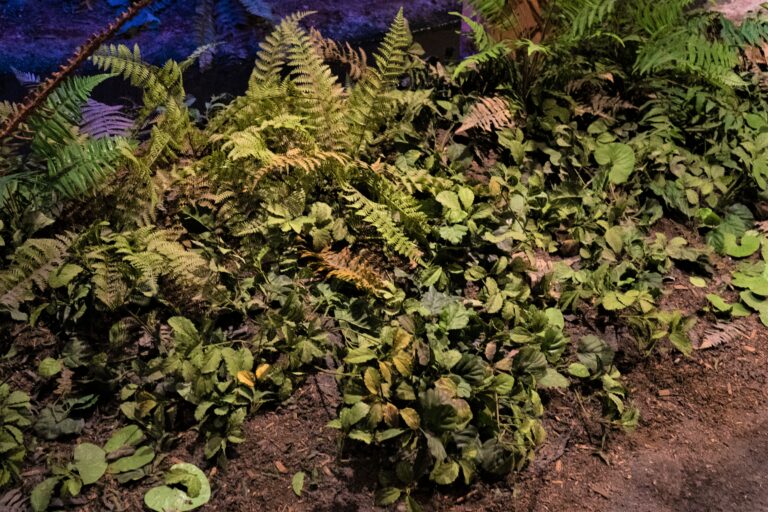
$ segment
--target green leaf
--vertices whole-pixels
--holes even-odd
[[[605,234],[605,238],[606,242],[613,252],[617,255],[621,253],[623,246],[623,229],[618,226],[614,226],[607,230]]]
[[[295,473],[291,482],[292,489],[295,494],[300,497],[302,493],[304,487],[305,473],[302,471]]]
[[[386,506],[394,504],[400,497],[402,492],[399,488],[393,487],[386,487],[376,491],[375,496],[375,501],[376,505],[381,506]]]
[[[55,272],[51,273],[48,280],[51,287],[55,289],[63,287],[69,284],[77,275],[81,273],[84,269],[78,265],[72,264],[65,264]]]
[[[571,363],[568,368],[568,373],[576,377],[583,378],[588,378],[590,375],[589,369],[584,364],[580,363]]]
[[[100,447],[90,443],[84,443],[76,446],[74,453],[74,465],[78,472],[82,480],[83,485],[88,485],[97,482],[105,472],[108,466],[106,459],[106,452]]]
[[[109,470],[111,474],[127,472],[138,469],[150,463],[154,459],[155,454],[152,448],[147,446],[139,447],[134,454],[119,459],[109,465]]]
[[[192,510],[205,504],[210,500],[211,494],[210,484],[204,473],[194,465],[186,463],[180,463],[172,466],[166,477],[166,482],[170,484],[181,483],[187,487],[187,491],[165,485],[150,489],[144,496],[144,501],[148,508],[157,512],[184,512]]]
[[[570,384],[567,378],[555,370],[551,368],[547,368],[546,373],[543,377],[538,380],[537,384],[539,388],[567,388]]]
[[[141,429],[136,425],[129,425],[118,430],[107,442],[104,446],[104,450],[108,453],[111,453],[119,449],[124,446],[136,446],[144,439],[144,435]]]
[[[707,286],[706,280],[700,277],[696,276],[690,276],[689,279],[690,283],[694,286],[698,287],[699,288],[706,288]]]
[[[344,359],[345,362],[351,364],[361,364],[376,358],[376,354],[370,348],[366,347],[360,347],[355,349],[350,350],[347,355]]]
[[[454,482],[458,478],[460,467],[458,463],[452,460],[445,462],[438,462],[430,474],[430,479],[440,485],[448,485]]]
[[[742,238],[740,246],[735,236],[730,233],[726,233],[723,238],[723,251],[728,255],[735,258],[744,258],[750,256],[759,250],[761,243],[761,237],[750,233],[745,233]]]
[[[475,196],[472,190],[466,187],[461,187],[458,193],[458,197],[464,210],[469,211],[474,202]]]
[[[440,237],[445,240],[453,244],[459,244],[468,232],[468,228],[466,226],[459,224],[453,225],[440,227],[439,232]]]
[[[42,512],[47,509],[54,491],[60,480],[60,477],[52,477],[44,480],[33,489],[30,496],[30,502],[34,512]]]
[[[719,312],[730,312],[733,306],[727,303],[719,296],[715,294],[708,294],[706,297],[715,309]]]
[[[459,196],[455,192],[449,191],[442,191],[436,196],[436,200],[446,208],[454,210],[463,211],[460,201]]]
[[[56,375],[61,372],[62,368],[62,364],[60,360],[54,359],[50,357],[47,357],[41,361],[38,367],[38,374],[43,378],[47,379],[52,377]]]
[[[367,416],[370,410],[370,406],[363,401],[355,403],[351,408],[345,408],[341,410],[340,417],[342,428],[346,430],[353,426]]]
[[[446,330],[457,330],[465,328],[468,325],[470,317],[469,312],[463,305],[457,302],[452,302],[440,313],[440,325]]]
[[[612,184],[621,184],[626,182],[633,171],[635,166],[635,157],[634,150],[626,144],[620,143],[613,143],[605,145],[598,146],[594,153],[595,159],[602,166],[611,166],[609,173],[609,179]]]

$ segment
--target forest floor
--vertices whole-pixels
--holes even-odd
[[[528,469],[501,481],[480,483],[448,492],[421,492],[417,497],[427,511],[606,512],[768,512],[768,480],[763,472],[768,450],[768,331],[753,317],[736,321],[743,336],[730,343],[695,351],[690,358],[664,351],[647,356],[635,350],[633,342],[611,326],[592,331],[620,346],[617,363],[628,384],[633,402],[641,409],[641,421],[634,434],[605,428],[600,410],[582,404],[582,397],[571,390],[545,392],[547,440]],[[219,512],[263,510],[289,512],[346,512],[376,510],[373,504],[379,468],[388,464],[372,450],[366,453],[357,446],[353,458],[343,449],[338,431],[323,426],[334,417],[341,400],[332,374],[312,374],[291,399],[274,409],[263,411],[247,421],[244,444],[239,444],[227,467],[208,471],[215,484],[211,501],[203,510]],[[83,512],[142,510],[142,499],[148,484],[129,486],[115,484],[81,497]],[[706,305],[708,289],[696,288],[681,274],[668,285],[662,305],[694,315]],[[171,462],[192,461],[204,467],[204,456],[193,432],[186,433],[168,458]],[[114,428],[111,417],[92,418],[84,431],[97,442]],[[29,464],[24,476],[36,481],[44,470],[45,451],[41,445],[31,458],[43,465]],[[290,480],[298,470],[307,473],[307,484],[300,498],[293,493]],[[713,325],[702,317],[691,334],[697,344]],[[717,258],[714,275],[729,276],[732,263],[728,258]],[[671,237],[685,227],[666,221],[661,229]],[[571,337],[587,334],[584,327],[569,326]],[[23,375],[14,385],[24,389]],[[723,285],[714,278],[711,288]]]

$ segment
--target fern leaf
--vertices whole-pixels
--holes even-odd
[[[699,350],[703,350],[715,347],[724,344],[729,344],[749,337],[748,328],[748,324],[744,322],[737,322],[735,323],[718,323],[704,333],[698,348]]]
[[[489,132],[514,125],[513,115],[509,108],[507,101],[500,97],[486,97],[480,99],[472,105],[469,111],[462,120],[462,123],[456,133],[458,135],[464,134],[471,129],[478,128]]]
[[[73,143],[63,147],[48,160],[48,169],[50,186],[59,192],[64,199],[74,199],[93,191],[105,180],[107,176],[115,171],[115,164],[121,155],[121,148],[125,148],[127,143],[124,139],[107,137],[99,139],[91,139],[82,144]]]
[[[29,72],[20,71],[14,67],[11,67],[12,72],[21,85],[28,88],[37,86],[41,81],[41,77],[33,73]]]
[[[349,283],[362,290],[375,294],[386,288],[387,280],[384,275],[374,264],[372,260],[359,253],[354,255],[350,247],[346,247],[337,252],[327,248],[319,252],[304,252],[303,256],[317,260],[320,268],[330,276]]]
[[[273,19],[274,15],[271,8],[268,3],[263,0],[240,0],[240,2],[249,14],[258,17],[269,20]]]
[[[375,57],[376,65],[375,69],[371,69],[353,90],[348,101],[348,106],[352,147],[354,152],[359,151],[367,131],[375,131],[379,124],[374,122],[378,102],[387,90],[395,88],[400,77],[406,70],[408,57],[407,52],[411,45],[413,39],[401,8],[384,39]]]
[[[75,237],[70,233],[53,238],[45,238],[29,239],[17,248],[12,256],[9,268],[0,272],[0,308],[18,315],[18,309],[24,302],[35,299],[34,288],[46,290],[49,275],[62,264]]]
[[[341,188],[345,191],[344,198],[351,209],[355,210],[355,214],[377,230],[388,246],[398,253],[416,263],[421,261],[423,253],[419,248],[394,221],[390,210],[385,206],[369,199],[352,186],[346,184]]]
[[[89,135],[94,138],[100,138],[116,136],[126,137],[130,133],[133,127],[133,120],[122,113],[123,106],[119,105],[109,105],[89,99],[82,108],[82,121],[80,127],[81,131]]]
[[[511,28],[517,25],[517,20],[514,9],[516,2],[513,0],[468,0],[467,2],[472,9],[488,24],[502,30]]]
[[[363,48],[354,49],[349,43],[342,45],[331,39],[325,38],[316,28],[311,28],[309,34],[313,45],[318,52],[326,61],[337,62],[349,67],[349,78],[356,81],[361,79],[366,73],[368,68],[367,55]]]

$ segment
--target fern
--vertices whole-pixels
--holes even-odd
[[[133,127],[133,120],[122,113],[123,106],[117,105],[109,105],[89,99],[82,108],[82,121],[80,126],[81,132],[85,133],[94,138],[101,138],[115,136],[120,136],[124,137],[129,135]]]
[[[337,252],[327,248],[319,252],[304,252],[302,256],[316,259],[321,270],[325,271],[327,275],[349,283],[364,291],[377,294],[387,287],[387,280],[384,275],[374,264],[370,258],[366,258],[363,254],[354,255],[350,247],[346,247]]]
[[[511,28],[517,25],[517,19],[514,13],[515,0],[468,0],[467,2],[472,9],[487,23],[502,30]]]
[[[419,248],[394,221],[390,210],[385,206],[370,200],[349,184],[341,188],[344,192],[343,196],[351,209],[355,210],[355,214],[377,230],[388,246],[401,255],[416,263],[421,261],[423,253]]]
[[[59,192],[64,199],[74,199],[93,191],[107,176],[115,171],[115,163],[121,154],[121,150],[127,148],[127,140],[118,138],[90,139],[83,144],[73,143],[63,147],[48,160],[48,173],[51,187]]]
[[[565,25],[570,27],[570,32],[568,35],[571,39],[578,40],[587,37],[594,31],[595,27],[603,23],[610,14],[614,11],[616,4],[616,0],[578,0],[574,2],[562,2],[564,13],[567,20]]]
[[[370,69],[353,90],[350,96],[348,105],[351,139],[353,152],[359,152],[365,139],[365,133],[377,130],[377,125],[374,121],[377,104],[384,92],[395,87],[400,76],[405,72],[407,63],[407,51],[412,43],[412,37],[401,8],[389,30],[375,58],[376,68]]]
[[[462,120],[462,123],[455,133],[458,135],[466,133],[470,129],[478,128],[487,131],[491,131],[501,129],[513,125],[513,115],[509,108],[508,103],[505,99],[498,97],[481,98],[471,106],[469,110]]]
[[[12,255],[10,265],[6,270],[0,271],[0,309],[10,312],[16,319],[25,317],[18,309],[22,304],[35,298],[34,291],[35,287],[41,291],[47,288],[49,275],[62,264],[75,238],[70,232],[55,238],[37,238],[29,239],[19,246]]]
[[[344,119],[343,90],[330,69],[314,49],[308,33],[303,29],[296,25],[288,27],[288,39],[290,46],[288,53],[288,62],[292,69],[291,72],[299,97],[298,107],[301,115],[305,116],[313,134],[323,149],[330,150],[342,149],[346,133]]]
[[[349,78],[356,81],[364,77],[368,69],[367,54],[363,48],[354,49],[348,42],[342,45],[331,39],[325,38],[316,28],[310,28],[310,37],[313,45],[318,52],[327,61],[338,62],[349,67]]]

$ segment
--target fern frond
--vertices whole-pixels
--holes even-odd
[[[485,49],[463,59],[454,69],[453,76],[454,80],[471,70],[477,70],[489,64],[505,59],[512,52],[512,48],[506,40],[493,44]]]
[[[292,78],[297,90],[299,114],[306,118],[313,134],[323,149],[332,151],[343,148],[345,138],[347,134],[344,119],[343,89],[332,72],[315,50],[308,33],[303,29],[295,25],[288,28],[288,39],[290,46],[288,53],[288,62],[291,67]]]
[[[298,24],[302,19],[314,13],[312,12],[299,12],[286,18],[262,41],[249,82],[249,89],[272,82],[280,82],[282,71],[287,62],[289,46],[289,34],[299,29]]]
[[[514,9],[516,4],[515,0],[468,0],[467,3],[474,11],[478,15],[488,24],[502,30],[511,28],[517,25],[517,20]]]
[[[263,0],[239,0],[247,12],[253,16],[254,16],[269,20],[274,17],[272,10],[268,3]]]
[[[335,41],[325,37],[316,29],[312,26],[309,33],[313,45],[325,61],[337,62],[349,67],[348,75],[350,79],[355,81],[359,80],[365,75],[368,68],[367,55],[363,48],[354,49],[349,43],[341,45]]]
[[[768,41],[768,16],[759,14],[758,15],[747,17],[738,24],[724,17],[721,19],[722,27],[721,36],[725,42],[743,49],[749,46],[761,46]]]
[[[11,67],[12,72],[21,85],[25,87],[35,87],[42,81],[40,76],[36,74],[29,72],[21,71],[15,68],[16,67]]]
[[[325,271],[327,275],[349,283],[362,290],[375,294],[379,293],[386,288],[387,281],[383,272],[378,269],[370,258],[366,258],[363,254],[354,255],[350,247],[346,247],[337,252],[327,248],[319,252],[303,252],[302,257],[317,259],[320,270]]]
[[[602,23],[614,11],[616,4],[616,0],[578,0],[570,2],[563,2],[563,9],[566,19],[565,25],[569,28],[569,37],[573,40],[578,40],[589,36],[595,27]]]
[[[654,0],[637,0],[629,5],[633,18],[633,22],[638,26],[644,30],[649,37],[655,38],[664,32],[678,28],[683,20],[686,8],[691,4],[693,0],[669,0],[661,2]]]
[[[146,63],[142,60],[139,47],[135,44],[132,51],[125,45],[111,45],[100,48],[91,58],[91,62],[98,68],[121,76],[134,86],[150,91],[154,91],[153,95],[162,96],[167,95],[167,90],[159,81],[157,68]],[[157,98],[161,103],[166,97]]]
[[[90,139],[82,144],[72,143],[63,147],[48,160],[49,186],[60,193],[64,199],[74,199],[91,192],[111,174],[115,171],[114,165],[121,155],[121,148],[126,147],[127,143],[126,139],[108,137],[99,139]]]
[[[408,56],[407,52],[413,41],[408,25],[401,8],[391,26],[375,56],[376,68],[370,68],[365,76],[354,88],[348,101],[351,141],[353,152],[358,152],[365,141],[365,132],[375,132],[378,128],[378,123],[374,122],[376,116],[377,104],[385,92],[396,87],[400,76],[407,70]]]
[[[67,233],[53,238],[37,238],[29,239],[17,247],[11,259],[10,265],[6,270],[0,271],[0,308],[12,313],[18,313],[18,308],[26,301],[33,300],[35,296],[34,291],[35,286],[40,290],[46,290],[49,275],[62,264],[75,238],[73,234]]]
[[[504,98],[498,97],[484,97],[475,102],[467,113],[462,119],[462,123],[455,133],[459,135],[466,133],[468,130],[476,128],[489,132],[514,125],[514,119],[508,103]]]
[[[697,348],[701,350],[712,348],[720,345],[733,343],[739,340],[743,340],[749,338],[748,325],[746,322],[735,322],[733,323],[718,323],[713,326],[704,333],[699,345]]]
[[[32,149],[36,154],[42,157],[50,157],[58,150],[58,146],[75,141],[76,137],[75,129],[80,123],[82,114],[81,109],[89,98],[93,89],[111,76],[103,74],[86,77],[73,77],[66,80],[54,91],[50,95],[45,102],[29,119],[28,123],[34,134]]]
[[[109,105],[90,99],[89,99],[82,108],[82,121],[80,127],[81,132],[85,133],[96,139],[100,138],[116,136],[126,137],[132,131],[134,121],[122,113],[123,106],[119,105]]]
[[[396,224],[392,217],[392,212],[384,205],[375,202],[369,199],[352,186],[345,184],[342,188],[344,192],[343,196],[349,207],[355,210],[355,214],[367,223],[375,228],[388,246],[398,253],[416,263],[421,261],[423,253],[415,243],[409,239],[401,227]]]

